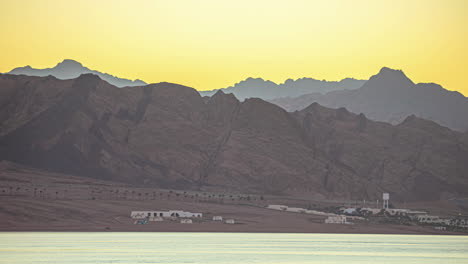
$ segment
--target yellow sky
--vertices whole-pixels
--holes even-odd
[[[462,0],[340,0],[289,0],[275,1],[237,0],[229,1],[215,0],[171,1],[131,0],[127,1],[91,0],[70,1],[66,0],[0,0],[0,72],[5,72],[19,66],[31,65],[36,68],[51,67],[66,58],[74,59],[93,69],[130,79],[138,78],[148,82],[168,81],[182,84],[203,90],[226,87],[248,77],[260,77],[281,83],[288,78],[311,77],[336,81],[346,77],[368,78],[384,66],[401,69],[415,82],[436,82],[451,90],[456,90],[468,95],[468,14],[468,1]]]

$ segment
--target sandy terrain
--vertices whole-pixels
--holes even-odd
[[[254,206],[243,205],[217,204],[201,202],[167,201],[162,200],[132,201],[92,200],[38,200],[27,198],[4,197],[0,198],[0,231],[137,231],[170,232],[188,231],[199,232],[288,232],[311,233],[378,233],[401,234],[450,234],[450,232],[437,231],[427,227],[392,225],[373,224],[365,222],[356,222],[352,225],[323,224],[324,217],[302,214],[276,211]],[[181,224],[174,221],[154,222],[144,225],[133,225],[134,220],[129,217],[130,210],[157,210],[159,209],[180,209],[204,214],[203,220],[192,224]],[[236,220],[236,224],[232,225],[211,221],[213,215],[220,215],[226,218],[232,218]]]
[[[136,187],[114,182],[100,181],[87,178],[47,172],[3,162],[4,169],[0,171],[0,231],[153,231],[161,232],[165,231],[224,232],[290,232],[313,233],[375,233],[428,234],[451,234],[448,232],[435,230],[430,227],[410,226],[372,223],[367,221],[352,221],[353,225],[324,224],[324,216],[277,211],[264,208],[269,204],[284,204],[303,208],[335,206],[350,204],[345,201],[316,201],[306,197],[259,196],[259,195],[231,193],[218,193],[203,191],[183,191]],[[145,225],[134,225],[134,220],[130,218],[130,212],[138,210],[178,210],[176,209],[203,213],[203,220],[188,224],[181,224],[177,221],[151,222]],[[452,202],[440,202],[405,204],[408,208],[419,209],[430,208],[430,212],[437,212],[452,215],[464,210],[466,204],[457,205]],[[224,219],[233,218],[237,223],[232,225],[211,221],[213,215],[221,215]]]

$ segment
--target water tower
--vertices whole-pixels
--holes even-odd
[[[383,209],[388,209],[389,207],[389,193],[383,193]]]

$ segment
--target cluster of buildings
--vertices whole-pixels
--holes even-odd
[[[324,216],[328,217],[323,221],[327,224],[353,224],[348,219],[359,220],[363,220],[371,216],[384,216],[399,219],[407,219],[403,221],[411,221],[420,224],[425,224],[434,226],[434,228],[441,230],[446,230],[447,228],[468,230],[468,219],[454,218],[441,218],[438,216],[426,214],[428,212],[405,209],[399,209],[389,208],[389,203],[390,195],[387,193],[383,193],[383,199],[382,208],[362,208],[346,207],[340,208],[337,212],[333,213],[323,212],[315,210],[310,210],[302,208],[293,207],[289,207],[285,205],[268,205],[267,208],[269,209],[295,213],[310,214]]]
[[[371,216],[384,215],[390,217],[406,217],[408,220],[422,224],[427,224],[434,225],[436,229],[441,230],[445,230],[449,227],[468,229],[468,219],[454,218],[441,218],[438,216],[430,215],[423,211],[418,211],[407,209],[397,209],[389,208],[388,203],[389,197],[388,193],[384,193],[383,197],[384,199],[383,208],[341,208],[339,213],[349,216],[359,216],[366,217]]]
[[[165,220],[163,219],[180,220],[180,224],[192,224],[194,219],[203,219],[203,213],[195,213],[179,210],[170,210],[168,211],[131,211],[130,217],[135,220],[134,224],[145,224],[149,222],[161,222]],[[223,221],[223,216],[213,216],[212,220],[215,221],[223,222],[227,224],[235,224],[235,219],[226,219]]]
[[[267,208],[269,209],[282,211],[295,213],[310,214],[323,216],[327,216],[329,218],[325,219],[325,224],[351,224],[353,223],[346,221],[349,219],[359,220],[363,220],[364,218],[357,216],[349,216],[336,214],[332,213],[328,213],[320,211],[294,207],[289,207],[285,205],[268,205]]]
[[[202,218],[202,213],[195,213],[179,210],[171,210],[167,211],[132,211],[130,217],[135,220],[134,224],[145,224],[149,222],[161,222],[165,219],[163,218],[180,219],[180,224],[189,224],[193,223],[192,218]]]

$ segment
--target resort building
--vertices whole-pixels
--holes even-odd
[[[281,210],[286,211],[288,208],[288,206],[282,205],[268,205],[267,208],[270,209],[277,210]]]
[[[186,218],[200,218],[202,217],[202,213],[195,213],[178,210],[171,210],[169,211],[132,211],[131,214],[131,218],[135,219],[139,219],[155,217],[167,218],[171,217]]]
[[[346,216],[338,215],[334,216],[329,216],[326,220],[325,218],[325,223],[328,224],[351,224],[346,220]]]
[[[180,222],[182,224],[192,224],[192,222],[193,224],[192,219],[181,219]]]
[[[221,216],[213,216],[212,220],[215,221],[223,221],[223,217]]]
[[[287,206],[286,211],[290,212],[301,213],[306,213],[307,210],[303,208],[288,207]]]
[[[438,217],[440,216],[424,215],[418,215],[417,218],[418,222],[425,223],[441,223],[441,220],[443,220]]]

